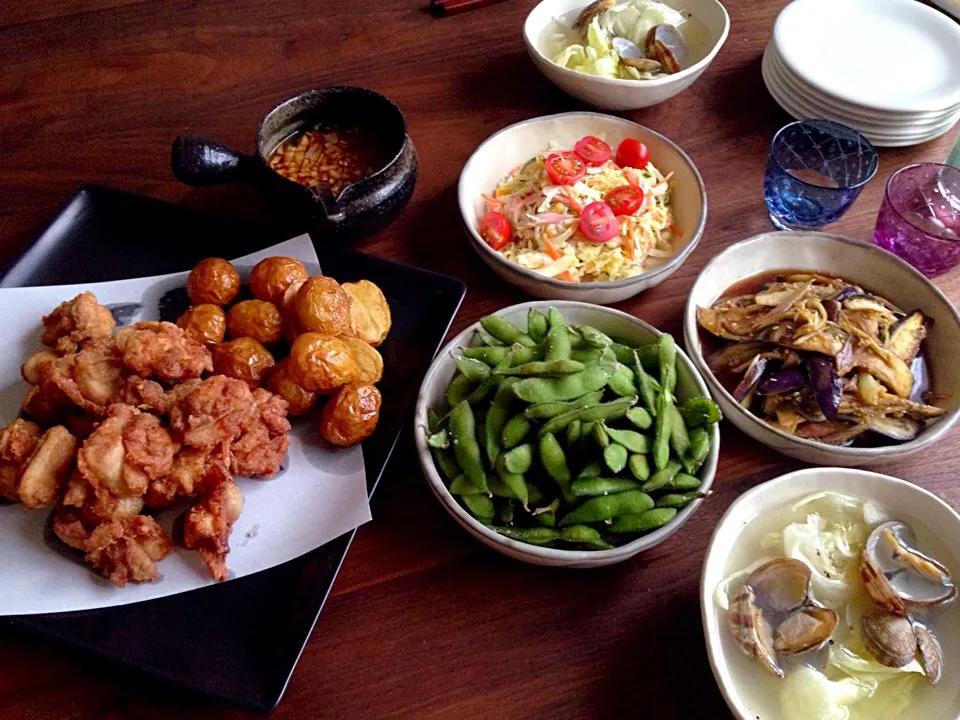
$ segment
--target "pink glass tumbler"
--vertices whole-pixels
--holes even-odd
[[[899,169],[889,178],[875,228],[874,242],[881,247],[892,252],[930,278],[943,273],[960,263],[960,169],[951,166],[933,163],[909,165]]]

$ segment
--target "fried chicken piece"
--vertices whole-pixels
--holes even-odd
[[[86,553],[85,560],[97,569],[115,585],[122,588],[127,582],[143,583],[155,580],[159,576],[156,563],[172,551],[174,544],[152,517],[141,515],[130,517],[117,518],[104,522],[95,528],[83,544],[83,549]]]
[[[75,352],[78,346],[89,340],[110,337],[115,327],[115,321],[109,309],[99,304],[92,292],[87,291],[79,294],[72,299],[61,303],[48,315],[42,318],[43,327],[41,341],[61,354]]]
[[[26,508],[31,509],[53,502],[57,497],[70,469],[73,465],[76,454],[77,442],[73,435],[64,427],[59,425],[50,428],[42,435],[28,460],[20,479],[18,491],[20,499]]]
[[[43,432],[35,423],[17,418],[0,429],[0,497],[19,502],[20,497],[18,491],[21,477],[26,467],[27,461],[33,453]]]
[[[115,519],[133,517],[139,514],[144,504],[143,497],[137,495],[121,498],[116,497],[104,486],[95,486],[77,470],[74,470],[67,483],[65,491],[52,517],[52,530],[64,542],[73,548],[82,550],[87,539],[94,529],[104,522]]]
[[[176,499],[204,491],[212,483],[226,473],[227,459],[227,447],[226,443],[212,448],[198,448],[184,447],[175,456],[171,472],[165,477],[150,481],[145,497],[146,504],[152,508],[161,508],[170,504]]]
[[[104,487],[116,498],[142,496],[147,490],[149,481],[163,477],[171,471],[175,454],[179,448],[179,444],[156,416],[141,412],[130,405],[116,404],[108,408],[108,416],[84,442],[77,459],[78,469],[94,488]]]
[[[264,477],[275,474],[279,469],[290,442],[288,433],[291,427],[287,417],[288,402],[261,387],[253,391],[255,407],[244,423],[240,437],[230,445],[231,459],[230,469],[235,475]]]
[[[242,510],[243,498],[239,488],[228,475],[223,475],[209,492],[206,497],[188,511],[184,523],[184,541],[187,547],[198,551],[212,576],[219,581],[225,580],[227,573],[225,559],[229,551],[228,539],[233,525]]]
[[[254,398],[248,385],[242,381],[217,375],[204,380],[181,384],[168,393],[170,424],[173,429],[181,433],[184,445],[201,448],[210,448],[232,440],[239,436],[244,424],[254,410]]]
[[[207,348],[176,325],[168,322],[142,321],[119,329],[113,336],[124,366],[134,373],[144,378],[157,378],[164,381],[178,381],[200,377],[204,371],[213,371],[212,356]]]
[[[40,386],[43,393],[46,383],[52,383],[74,404],[83,410],[102,416],[109,405],[119,401],[124,380],[122,364],[112,340],[95,340],[87,344],[76,353],[69,354],[52,362],[41,375]]]

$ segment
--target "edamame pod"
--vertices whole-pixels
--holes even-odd
[[[622,398],[606,403],[600,403],[567,412],[548,421],[540,430],[541,435],[550,432],[555,433],[563,429],[575,420],[579,420],[583,423],[593,423],[603,421],[610,421],[624,416],[629,408],[636,403],[637,397]]]
[[[561,313],[553,307],[549,307],[547,315],[548,323],[551,329],[557,327],[566,329],[566,323]]]
[[[587,546],[595,550],[604,550],[613,548],[610,544],[605,541],[596,529],[585,525],[574,525],[563,528],[560,532],[559,540],[565,542],[573,543]]]
[[[637,389],[633,381],[634,373],[625,365],[617,363],[616,368],[613,374],[607,384],[611,391],[621,397],[631,397],[637,395]]]
[[[591,392],[599,390],[606,385],[613,372],[613,366],[605,363],[599,363],[594,365],[587,365],[582,372],[558,378],[527,378],[520,381],[513,387],[514,394],[520,399],[530,403],[573,400]]]
[[[684,473],[679,473],[662,488],[674,491],[688,492],[699,489],[701,482],[697,477]]]
[[[511,386],[516,380],[512,378],[505,378],[497,389],[490,407],[485,418],[485,448],[489,462],[493,464],[500,452],[504,427],[510,418],[510,407],[513,397]]]
[[[501,454],[497,462],[499,468],[508,473],[519,474],[525,473],[531,468],[533,457],[532,446],[528,443],[524,443],[513,448]]]
[[[450,445],[449,435],[446,429],[432,434],[427,437],[427,443],[431,448],[446,449]]]
[[[654,507],[654,500],[644,492],[636,490],[632,490],[621,493],[590,498],[573,510],[565,515],[560,521],[561,526],[596,523],[606,521],[618,516],[642,513]]]
[[[540,342],[545,336],[548,330],[548,321],[545,315],[535,308],[531,308],[528,312],[527,325],[527,333],[534,342]]]
[[[477,331],[477,336],[484,345],[493,347],[504,346],[505,344],[491,335],[481,326]]]
[[[518,499],[497,473],[491,473],[487,480],[488,484],[488,490],[493,496],[508,499]],[[530,493],[530,487],[528,484],[528,500]]]
[[[507,345],[518,343],[525,346],[532,347],[537,344],[527,334],[522,332],[510,322],[500,316],[490,315],[480,319],[481,327],[493,337]]]
[[[664,392],[658,396],[657,403],[656,425],[654,443],[652,451],[652,457],[654,462],[654,466],[659,470],[663,469],[666,465],[669,459],[670,449],[669,445],[670,435],[670,425],[671,415],[666,408],[669,401]]]
[[[597,348],[585,348],[583,349],[571,350],[570,359],[585,363],[595,361],[601,358],[603,351]]]
[[[621,445],[614,442],[603,449],[604,460],[608,468],[615,474],[620,472],[626,467],[629,454],[627,449]]]
[[[682,417],[673,402],[669,402],[666,406],[670,414],[670,443],[676,456],[680,458],[687,456],[691,445],[689,437]]]
[[[653,424],[653,419],[649,412],[643,407],[636,406],[629,409],[626,414],[627,419],[634,425],[642,430],[646,430],[651,428]]]
[[[565,359],[551,361],[534,361],[518,366],[495,370],[495,374],[502,375],[533,377],[561,377],[580,373],[586,368],[582,363]]]
[[[593,426],[593,438],[600,447],[604,449],[609,446],[610,442],[609,436],[608,436],[602,423],[595,423]]]
[[[573,481],[570,488],[574,497],[591,497],[607,495],[640,489],[640,483],[626,478],[608,478],[599,477],[589,479]]]
[[[495,508],[492,499],[486,495],[480,494],[478,495],[461,495],[460,497],[462,502],[473,515],[479,519],[485,519],[489,520],[493,518],[495,514]]]
[[[676,516],[677,512],[676,508],[654,508],[641,513],[622,515],[613,520],[608,529],[612,532],[619,533],[647,532],[663,526]]]
[[[607,427],[606,431],[611,440],[621,445],[631,452],[644,454],[650,451],[650,442],[648,437],[632,430],[622,430]]]
[[[548,362],[570,359],[572,351],[570,339],[565,326],[561,325],[559,326],[551,326],[544,341],[544,359]]]
[[[512,524],[515,516],[515,505],[509,501],[503,505],[497,515],[500,522],[508,525]]]
[[[682,468],[681,463],[675,460],[670,460],[662,469],[653,474],[649,480],[643,484],[642,489],[646,492],[651,492],[662,488],[672,481]]]
[[[588,346],[596,348],[605,348],[610,346],[613,342],[610,337],[589,325],[579,325],[575,328]]]
[[[500,534],[511,539],[530,544],[540,546],[547,545],[559,539],[561,534],[553,528],[543,527],[521,528],[505,526],[491,526],[491,529]]]
[[[679,411],[688,429],[692,429],[708,424],[720,421],[722,417],[721,411],[717,405],[712,399],[704,397],[697,397],[686,400],[679,406]]]
[[[459,495],[475,495],[482,494],[482,491],[466,478],[466,476],[461,474],[454,479],[449,486],[449,490],[452,494]]]
[[[445,418],[441,418],[432,408],[427,410],[426,416],[427,422],[427,430],[432,434],[439,431],[444,423]]]
[[[533,505],[539,505],[543,503],[544,499],[543,493],[535,483],[531,481],[527,481],[527,486],[529,499],[529,503]]]
[[[475,419],[471,408],[468,402],[464,400],[454,407],[450,414],[449,429],[452,444],[457,462],[464,473],[470,481],[482,491],[487,492],[486,474],[483,467],[480,449],[476,435]]]
[[[692,474],[696,472],[705,460],[709,453],[711,444],[710,435],[706,428],[702,427],[696,427],[690,431],[690,449],[688,453],[682,460],[685,469],[688,473]]]
[[[663,495],[656,500],[655,506],[659,508],[675,508],[679,509],[686,506],[693,501],[704,496],[702,493],[695,491],[684,493],[671,493]]]
[[[449,481],[453,480],[463,473],[451,452],[438,449],[432,447],[431,451],[436,464],[442,474]]]
[[[569,424],[566,430],[565,438],[567,445],[572,447],[578,443],[581,434],[582,422],[579,420],[575,420]]]
[[[468,397],[472,389],[472,384],[463,374],[458,373],[452,380],[446,391],[446,398],[448,405],[452,408]]]
[[[529,419],[549,419],[580,408],[599,403],[603,395],[603,391],[596,391],[598,392],[589,393],[574,401],[570,402],[545,402],[529,406],[524,413]]]
[[[459,371],[471,382],[477,383],[487,379],[489,377],[491,370],[487,364],[481,360],[468,357],[464,355],[461,355],[456,358],[456,363]]]
[[[556,483],[567,502],[573,502],[574,497],[570,490],[571,474],[563,448],[557,439],[553,434],[547,433],[540,438],[539,448],[541,464],[546,472]]]
[[[633,369],[639,385],[639,394],[644,406],[651,415],[655,416],[657,413],[657,408],[656,395],[653,386],[652,379],[645,370],[639,358],[639,356],[635,351]]]
[[[578,475],[576,480],[585,480],[600,477],[603,472],[603,466],[600,462],[594,461],[584,467]]]
[[[501,434],[501,442],[504,449],[510,449],[522,443],[533,428],[533,423],[521,413],[509,419],[505,425]]]
[[[529,490],[523,474],[501,471],[499,474],[500,479],[514,497],[519,500],[524,509],[528,509],[529,497]]]
[[[648,459],[646,455],[642,454],[632,454],[628,462],[628,467],[632,475],[639,481],[645,481],[649,479],[651,473]]]
[[[661,392],[672,398],[676,383],[676,346],[673,337],[667,333],[663,333],[658,337],[659,369]]]
[[[464,357],[481,361],[493,368],[505,359],[509,351],[506,347],[471,346],[462,349]]]

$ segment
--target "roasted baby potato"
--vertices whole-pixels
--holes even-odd
[[[378,423],[381,400],[380,392],[374,385],[351,383],[341,388],[323,407],[318,427],[321,436],[332,444],[344,447],[356,444],[370,436]]]
[[[388,334],[392,323],[389,304],[378,286],[367,280],[361,280],[355,283],[346,283],[342,285],[344,292],[350,297],[349,322],[349,329],[344,333],[374,346],[380,345]]]
[[[341,339],[348,345],[353,352],[360,371],[357,381],[364,384],[374,384],[382,378],[383,372],[383,360],[378,350],[360,339],[345,336]]]
[[[187,293],[192,304],[197,305],[207,303],[222,306],[230,303],[238,293],[241,284],[239,275],[231,263],[221,258],[208,258],[201,261],[192,269],[187,278]]]
[[[232,339],[246,337],[253,338],[263,345],[272,345],[281,339],[283,332],[283,321],[280,312],[273,303],[261,300],[245,300],[234,305],[227,313],[227,330]]]
[[[317,393],[306,390],[295,382],[289,372],[289,358],[284,358],[278,362],[270,372],[265,383],[264,387],[271,392],[287,401],[289,415],[301,415],[306,413],[315,405],[317,398]]]
[[[349,326],[350,299],[335,279],[325,276],[314,276],[309,278],[300,286],[293,303],[299,323],[305,330],[335,336],[344,334]]]
[[[227,321],[226,315],[218,305],[207,303],[190,307],[175,323],[194,339],[208,345],[222,342],[225,336]]]
[[[350,347],[343,339],[315,332],[308,332],[299,336],[293,344],[290,353],[289,373],[297,384],[309,391],[328,393],[348,383],[356,381],[360,375],[360,369],[353,352]]]
[[[214,372],[227,377],[242,380],[255,389],[259,386],[267,373],[275,364],[272,354],[255,339],[248,337],[244,337],[227,342],[217,344],[212,349]]]
[[[308,278],[308,272],[301,262],[293,258],[281,256],[267,257],[255,265],[249,276],[249,286],[255,298],[272,303],[278,307],[282,306],[284,295],[287,289],[294,283],[301,283]]]

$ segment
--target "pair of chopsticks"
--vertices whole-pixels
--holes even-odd
[[[457,14],[503,2],[505,0],[431,0],[430,8],[432,12],[441,17]]]

